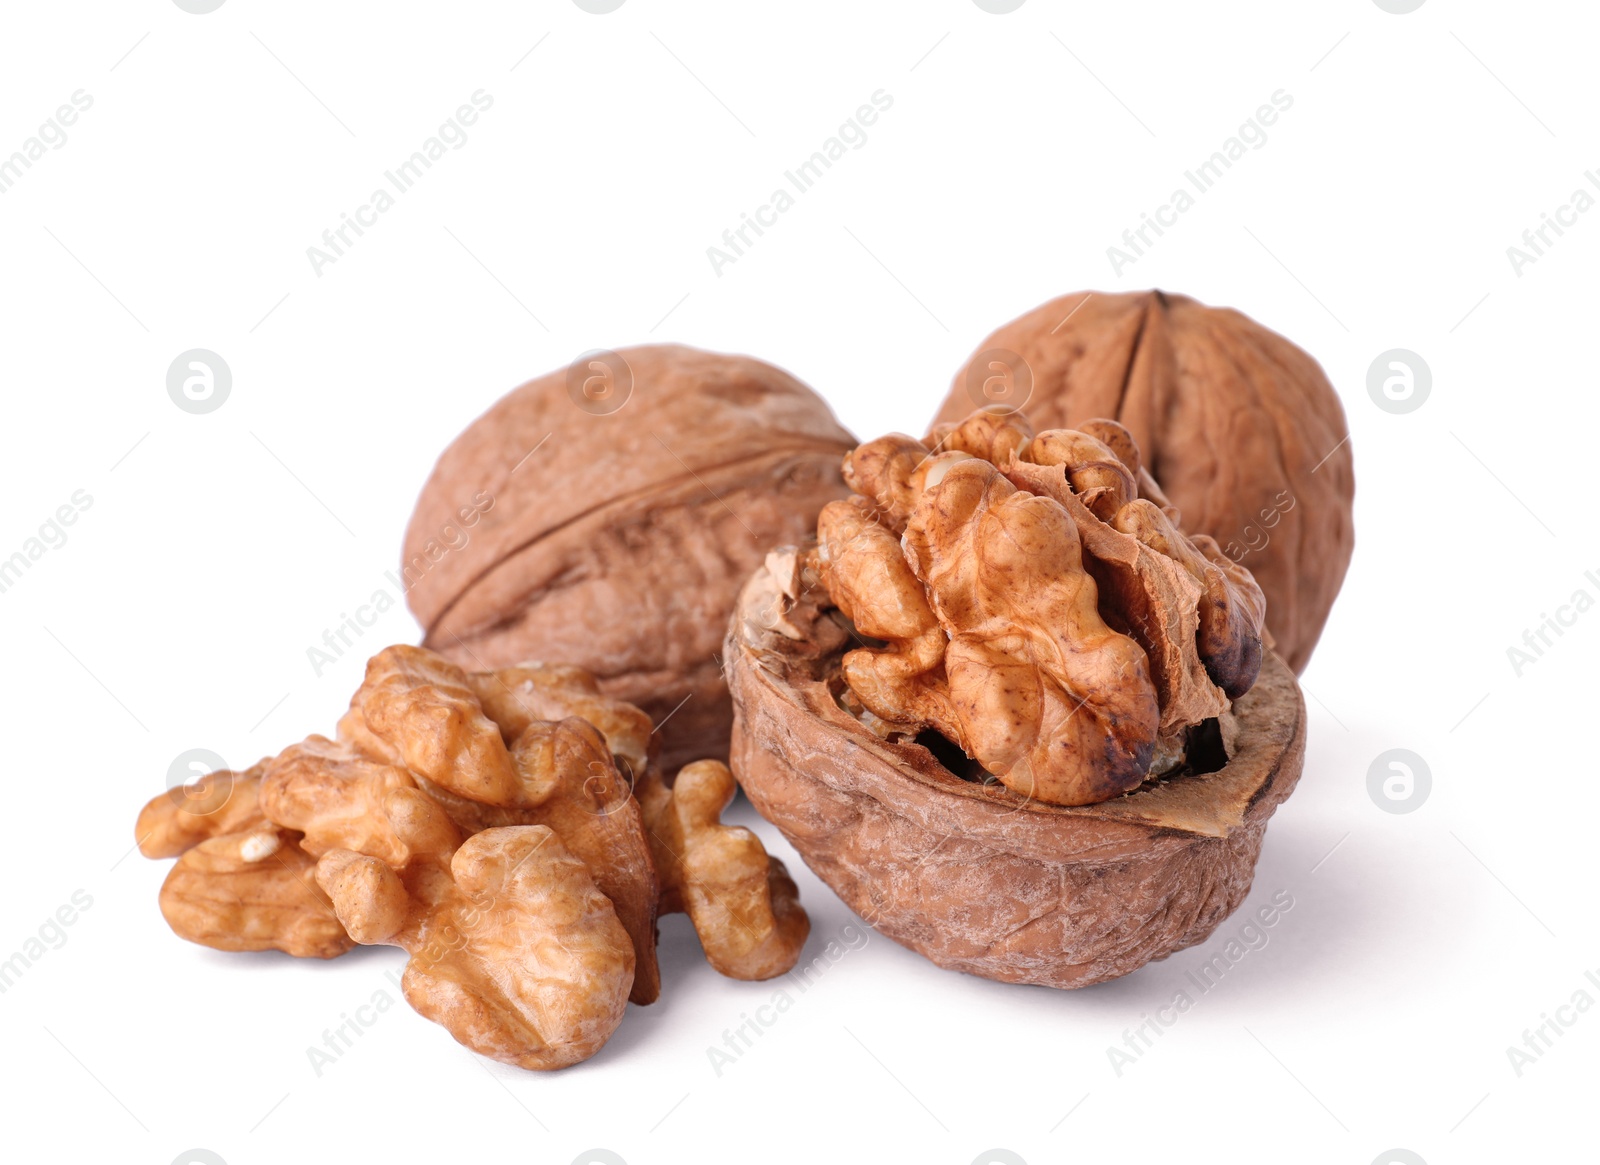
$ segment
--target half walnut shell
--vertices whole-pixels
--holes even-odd
[[[839,667],[849,635],[821,591],[799,591],[794,556],[777,553],[748,581],[730,626],[725,652],[734,704],[733,769],[758,812],[776,825],[816,874],[877,930],[944,967],[1003,981],[1074,989],[1117,977],[1206,939],[1247,896],[1269,817],[1295,788],[1304,760],[1304,704],[1292,673],[1281,659],[1269,653],[1255,684],[1219,723],[1209,763],[1192,751],[1187,767],[1115,799],[1082,807],[1051,806],[1019,796],[1002,785],[959,777],[925,744],[885,741],[840,705]]]

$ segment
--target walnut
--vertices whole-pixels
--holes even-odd
[[[1067,806],[1104,800],[1142,784],[1159,758],[1163,770],[1181,761],[1186,733],[1226,712],[1229,698],[1247,692],[1260,667],[1261,600],[1246,570],[1229,576],[1178,530],[1154,502],[1138,497],[1140,457],[1132,435],[1114,421],[1094,423],[1109,443],[1078,429],[1034,433],[1025,415],[977,412],[959,424],[938,426],[923,443],[898,435],[870,443],[847,459],[847,476],[877,494],[828,504],[820,516],[813,565],[832,602],[862,636],[884,642],[845,653],[839,675],[879,735],[934,729],[961,747],[984,771],[1024,794]]]
[[[809,931],[809,918],[798,903],[798,891],[781,861],[768,855],[757,836],[742,827],[722,825],[719,818],[738,790],[731,771],[719,761],[700,761],[683,768],[669,791],[653,769],[647,771],[639,793],[663,885],[662,913],[688,913],[710,964],[725,977],[762,981],[793,969]]]
[[[822,504],[845,495],[838,460],[854,443],[815,394],[789,375],[756,360],[669,346],[633,348],[526,383],[493,406],[446,449],[423,489],[406,535],[403,570],[409,604],[426,632],[425,644],[464,666],[485,671],[546,659],[577,665],[597,676],[603,693],[638,705],[662,728],[662,764],[670,771],[693,759],[725,756],[731,713],[717,652],[740,585],[773,545],[796,542],[811,530]],[[602,390],[589,391],[590,371]]]
[[[879,717],[934,725],[951,735],[959,733],[955,709],[943,680],[943,661],[948,638],[929,604],[926,592],[901,552],[899,539],[871,517],[871,509],[864,499],[830,503],[819,516],[816,567],[827,582],[831,598],[859,634],[885,641],[885,647],[854,650],[842,657],[842,673],[851,691]]]
[[[314,858],[334,848],[359,850],[399,867],[411,859],[408,847],[391,830],[382,809],[390,792],[417,787],[409,770],[372,760],[346,745],[315,735],[287,749],[266,765],[258,796],[259,810],[276,826],[301,831],[300,847]]]
[[[1164,512],[1150,501],[1138,500],[1120,508],[1113,521],[1118,530],[1180,565],[1203,587],[1198,600],[1198,652],[1212,678],[1228,697],[1237,697],[1249,689],[1261,667],[1265,596],[1248,569],[1224,556],[1214,539],[1202,534],[1189,539]]]
[[[463,671],[433,652],[398,644],[382,650],[368,661],[364,682],[352,700],[352,712],[341,721],[341,731],[347,733],[354,746],[366,748],[385,759],[404,764],[422,778],[472,800],[492,805],[512,805],[525,794],[498,725],[486,716]]]
[[[169,873],[160,891],[160,910],[173,931],[184,939],[221,950],[252,951],[275,949],[300,957],[330,958],[344,953],[354,945],[312,878],[314,859],[299,847],[293,834],[264,823],[254,829],[213,836],[186,850]]]
[[[1005,467],[1008,477],[1020,487],[1056,499],[1072,517],[1083,540],[1085,565],[1107,595],[1101,605],[1112,625],[1135,638],[1147,653],[1163,711],[1163,731],[1168,733],[1181,721],[1191,725],[1219,712],[1225,700],[1247,692],[1260,668],[1265,601],[1249,570],[1223,557],[1212,539],[1202,535],[1191,539],[1176,527],[1175,511],[1161,506],[1158,490],[1143,498],[1128,495],[1129,482],[1108,475],[1099,456],[1112,456],[1137,473],[1140,455],[1126,429],[1111,420],[1086,421],[1109,439],[1109,445],[1079,433],[1048,431]],[[1091,460],[1069,463],[1052,461],[1068,435],[1100,447],[1087,449]]]
[[[566,850],[551,829],[541,826],[494,828],[476,834],[457,848],[442,811],[423,798],[437,816],[432,821],[394,821],[395,830],[419,851],[417,862],[401,873],[375,857],[338,849],[327,851],[317,863],[316,876],[351,934],[364,944],[385,943],[402,947],[410,956],[401,984],[406,999],[417,1011],[445,1027],[461,1043],[486,1056],[529,1069],[555,1069],[588,1059],[605,1043],[622,1019],[633,977],[635,951],[610,902],[595,886],[585,865]]]
[[[943,967],[1003,981],[1073,989],[1110,979],[1205,940],[1247,895],[1268,820],[1300,777],[1304,754],[1305,709],[1292,674],[1276,655],[1266,655],[1258,680],[1220,721],[1206,752],[1191,749],[1183,767],[1122,796],[1079,808],[1052,805],[968,773],[936,739],[877,733],[840,700],[840,644],[829,598],[819,585],[783,596],[784,581],[764,566],[748,583],[730,628],[727,655],[735,710],[732,767],[755,808],[778,827],[815,873],[876,929]],[[799,639],[781,628],[809,628]]]
[[[635,943],[637,959],[633,1002],[648,1004],[660,995],[654,933],[660,888],[639,807],[597,727],[574,715],[558,721],[533,718],[531,711],[562,713],[582,708],[601,719],[643,760],[649,752],[648,722],[640,710],[597,696],[593,677],[571,671],[522,669],[473,676],[426,649],[398,646],[385,649],[369,661],[367,676],[340,728],[349,738],[411,765],[418,785],[443,806],[457,827],[469,834],[493,827],[536,824],[550,827],[573,854],[586,863]],[[489,691],[498,720],[487,716],[476,692]],[[389,859],[369,847],[351,846],[369,855]],[[504,734],[516,732],[508,749]]]
[[[498,724],[508,745],[536,720],[556,721],[578,716],[601,732],[614,758],[632,774],[642,773],[656,749],[650,717],[635,705],[604,695],[595,677],[579,667],[546,664],[468,673],[468,681],[487,715]]]
[[[134,830],[141,855],[154,859],[178,856],[204,840],[226,834],[248,832],[266,821],[258,805],[258,793],[267,759],[242,772],[219,770],[187,785],[176,787],[151,799],[140,812]]]
[[[558,1068],[592,1056],[615,1029],[629,1000],[646,1005],[660,995],[655,933],[658,909],[688,912],[714,969],[735,978],[767,978],[792,969],[810,927],[793,882],[752,833],[719,821],[736,787],[725,765],[713,761],[689,765],[670,790],[658,765],[659,740],[643,710],[605,694],[593,675],[571,665],[528,664],[471,674],[427,649],[396,645],[374,655],[333,740],[313,735],[242,773],[220,772],[152,799],[138,816],[139,845],[150,856],[182,855],[162,887],[161,908],[173,930],[186,939],[223,950],[279,949],[298,956],[334,957],[356,944],[394,943],[411,952],[403,987],[411,1004],[478,1052],[529,1068]]]
[[[1304,669],[1342,583],[1353,550],[1353,467],[1346,422],[1338,396],[1313,358],[1287,340],[1233,310],[1208,307],[1186,297],[1156,291],[1124,294],[1084,293],[1056,299],[1001,327],[979,346],[987,364],[997,349],[1020,359],[1031,370],[1032,396],[1021,405],[1037,426],[1083,429],[1086,418],[1111,416],[1128,428],[1145,456],[1143,468],[1181,511],[1185,530],[1214,538],[1222,557],[1247,567],[1266,596],[1267,620],[1279,652],[1295,671]],[[951,423],[988,402],[972,386],[975,360],[959,373],[937,419]],[[1163,499],[1147,490],[1141,494],[1164,509]]]
[[[811,867],[874,926],[944,966],[1005,980],[1073,988],[1112,977],[1201,940],[1244,898],[1267,819],[1297,781],[1303,756],[1303,706],[1288,667],[1261,647],[1261,598],[1246,570],[1227,571],[1170,521],[1130,434],[1114,421],[1034,434],[1025,415],[981,413],[959,424],[938,426],[921,444],[900,436],[875,444],[859,462],[884,468],[855,480],[891,488],[825,507],[813,548],[773,554],[743,590],[726,645],[735,710],[733,769],[758,810],[782,830]]]
[[[1017,489],[990,462],[973,459],[959,463],[919,502],[904,539],[905,550],[949,638],[943,665],[959,725],[952,737],[988,771],[1022,794],[1058,804],[1083,804],[1106,799],[1144,781],[1152,759],[1160,713],[1144,652],[1134,640],[1111,629],[1099,615],[1097,586],[1084,568],[1077,529],[1058,503]]]

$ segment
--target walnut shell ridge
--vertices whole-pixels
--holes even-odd
[[[1238,312],[1156,290],[1130,293],[1075,293],[1044,304],[991,333],[956,377],[936,421],[958,421],[984,405],[1024,408],[1037,429],[1073,428],[1090,417],[1113,417],[1131,430],[1151,474],[1182,513],[1185,531],[1213,536],[1229,557],[1249,568],[1267,597],[1266,619],[1280,655],[1297,673],[1304,670],[1344,578],[1353,550],[1353,465],[1345,416],[1338,396],[1315,359],[1291,342]]]
[[[822,505],[846,494],[839,463],[855,442],[815,393],[791,375],[755,359],[663,344],[596,354],[608,369],[591,362],[547,374],[512,391],[476,420],[444,451],[422,491],[406,533],[402,568],[410,607],[425,631],[424,645],[473,671],[543,660],[577,665],[597,675],[604,694],[638,705],[662,728],[662,764],[669,771],[691,760],[725,757],[732,715],[718,654],[739,587],[773,545],[797,542],[812,530]],[[613,377],[603,393],[589,397],[585,369]]]
[[[1028,800],[1003,787],[959,779],[921,745],[884,741],[839,706],[834,689],[844,637],[838,624],[804,595],[789,601],[765,566],[748,582],[729,628],[726,655],[735,711],[731,766],[757,811],[778,827],[812,870],[875,929],[945,968],[1005,981],[1074,989],[1110,979],[1205,940],[1248,895],[1268,820],[1298,782],[1304,759],[1305,709],[1295,678],[1282,660],[1269,653],[1254,687],[1234,704],[1227,763],[1216,772],[1165,779],[1108,802],[1065,808]]]

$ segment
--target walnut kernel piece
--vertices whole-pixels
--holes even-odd
[[[1102,800],[1140,785],[1150,768],[1160,713],[1145,654],[1135,641],[1110,629],[1099,615],[1096,583],[1084,569],[1077,529],[1057,501],[1017,490],[991,463],[975,459],[958,465],[922,499],[907,528],[905,546],[949,641],[943,664],[959,729],[954,738],[975,760],[1017,792],[1057,804],[1078,805]]]
[[[523,792],[498,726],[486,716],[463,670],[426,649],[397,645],[383,649],[368,661],[365,680],[356,697],[367,731],[388,753],[415,773],[460,795],[489,805],[514,805]]]
[[[297,957],[331,958],[347,952],[353,944],[313,879],[314,860],[294,843],[293,837],[268,826],[210,838],[185,851],[164,880],[159,899],[162,914],[173,931],[186,940],[224,951],[280,950]]]
[[[336,849],[322,856],[316,876],[333,899],[338,914],[362,940],[398,945],[410,954],[401,989],[415,1010],[445,1027],[461,1043],[483,1055],[528,1069],[551,1070],[586,1060],[601,1048],[622,1020],[633,978],[634,948],[607,898],[596,888],[586,867],[544,826],[487,829],[402,876],[375,859]]]
[[[1175,746],[1181,752],[1182,730],[1222,713],[1227,707],[1227,695],[1211,680],[1199,646],[1201,588],[1181,564],[1096,517],[1079,498],[1058,467],[1046,467],[1016,461],[1007,472],[1010,480],[1021,488],[1056,500],[1073,520],[1081,540],[1084,564],[1100,589],[1100,607],[1110,626],[1133,639],[1144,649],[1161,711],[1160,731],[1168,752]]]
[[[315,735],[286,749],[266,765],[259,796],[261,811],[276,825],[303,833],[299,846],[314,858],[334,848],[361,851],[398,867],[410,859],[409,850],[392,831],[382,810],[389,793],[417,787],[409,770],[365,758],[348,745]]]
[[[861,635],[886,641],[885,648],[864,647],[845,654],[842,669],[851,690],[879,717],[904,725],[908,732],[929,724],[950,735],[958,732],[956,715],[944,682],[943,665],[948,636],[930,607],[922,584],[907,563],[898,538],[870,516],[869,503],[855,498],[825,506],[818,520],[818,567],[833,601]]]
[[[1006,465],[1027,448],[1034,438],[1034,430],[1027,416],[1015,410],[993,412],[981,410],[966,416],[958,423],[951,422],[934,425],[923,442],[933,451],[960,451],[998,466]]]
[[[728,767],[717,761],[700,761],[681,769],[670,791],[652,768],[641,782],[640,796],[663,886],[662,913],[688,913],[710,964],[724,976],[747,980],[769,979],[793,969],[810,929],[809,919],[798,901],[798,892],[781,861],[768,855],[758,838],[746,828],[723,825],[719,819],[738,788]]]
[[[142,856],[153,859],[178,856],[199,843],[213,837],[247,831],[266,822],[258,806],[258,793],[267,759],[241,772],[225,770],[211,773],[190,784],[165,792],[149,800],[137,817],[135,833]]]
[[[487,715],[499,725],[504,739],[509,746],[535,721],[557,721],[577,716],[600,730],[614,759],[625,763],[630,778],[645,769],[651,755],[653,726],[648,715],[633,705],[605,695],[594,675],[576,666],[529,663],[515,667],[469,673],[468,681]]]
[[[367,678],[340,728],[352,741],[372,737],[373,746],[410,763],[416,784],[445,809],[455,826],[467,835],[495,827],[542,825],[552,828],[566,848],[587,864],[636,945],[635,1003],[646,1004],[658,998],[660,982],[655,950],[655,927],[659,887],[640,810],[599,729],[578,715],[559,720],[534,719],[536,712],[584,709],[607,725],[637,758],[647,760],[651,746],[647,719],[638,709],[598,695],[584,673],[563,674],[526,668],[472,677],[428,649],[390,646],[369,662]],[[475,691],[488,691],[496,716],[487,716]],[[380,858],[386,855],[358,845],[345,846]],[[507,749],[504,733],[511,728],[520,729]]]
[[[1133,471],[1121,461],[1112,449],[1088,433],[1072,430],[1049,430],[1039,434],[1027,448],[1022,459],[1039,465],[1062,468],[1072,489],[1088,510],[1103,521],[1111,521],[1124,505],[1137,498],[1137,483]]]
[[[1246,568],[1224,557],[1214,540],[1202,534],[1191,540],[1153,502],[1139,501],[1120,509],[1114,520],[1115,527],[1181,565],[1202,587],[1197,607],[1199,621],[1198,650],[1212,679],[1232,698],[1243,694],[1254,682],[1261,666],[1265,600],[1260,587]]]

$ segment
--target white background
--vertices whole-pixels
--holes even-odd
[[[1589,1011],[1519,1077],[1506,1051],[1600,972],[1593,894],[1594,669],[1600,614],[1586,613],[1519,677],[1506,651],[1580,588],[1600,598],[1593,506],[1597,212],[1517,274],[1506,251],[1600,169],[1592,5],[1431,1],[1403,16],[1366,1],[1131,5],[1031,1],[1003,16],[961,0],[768,6],[636,0],[594,16],[563,0],[442,5],[233,0],[206,16],[157,0],[7,6],[0,35],[0,155],[9,154],[81,88],[94,105],[0,200],[0,335],[5,365],[0,558],[18,549],[78,489],[93,503],[1,601],[8,803],[0,959],[81,889],[93,904],[0,999],[6,1157],[158,1163],[200,1145],[233,1165],[289,1161],[472,1159],[566,1163],[597,1145],[630,1162],[884,1160],[967,1164],[996,1146],[1024,1159],[1369,1163],[1400,1146],[1431,1164],[1516,1160],[1577,1133],[1593,1103],[1600,1015]],[[733,984],[706,967],[681,916],[663,926],[665,991],[588,1064],[542,1076],[481,1061],[400,1005],[318,1078],[305,1050],[386,982],[401,952],[363,949],[328,964],[206,951],[172,937],[155,908],[166,865],[129,856],[134,816],[184,749],[207,747],[242,766],[336,720],[371,648],[418,635],[403,607],[387,614],[360,651],[316,677],[306,649],[382,583],[418,489],[441,448],[499,394],[590,349],[667,339],[762,356],[813,384],[857,434],[921,429],[963,359],[994,326],[1062,292],[1151,286],[1238,307],[1307,347],[1339,387],[1349,418],[1358,479],[1356,560],[1305,683],[1311,739],[1303,783],[1272,824],[1247,910],[1286,890],[1295,903],[1268,938],[1119,1076],[1106,1054],[1239,929],[1112,984],[1068,994],[947,974],[877,936],[842,959],[720,1077],[706,1050],[783,984]],[[335,264],[315,274],[305,252],[479,88],[495,102],[454,150]],[[1294,107],[1145,257],[1116,273],[1105,251],[1280,88]],[[745,257],[716,275],[705,252],[880,88],[894,107]],[[166,394],[167,365],[195,346],[220,352],[233,371],[232,396],[214,414],[187,415]],[[1365,390],[1368,365],[1396,346],[1427,360],[1433,394],[1407,416],[1381,411]],[[1385,813],[1367,794],[1368,765],[1395,746],[1425,757],[1434,787],[1417,812]],[[817,954],[854,919],[761,822],[756,827],[798,874]]]

